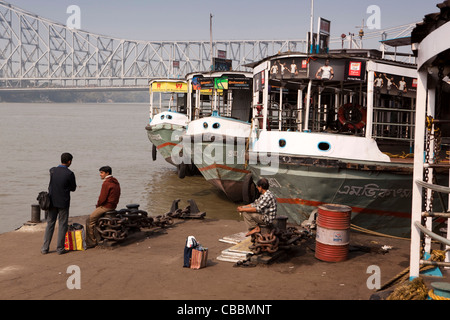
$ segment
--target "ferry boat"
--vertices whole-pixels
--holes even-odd
[[[251,137],[248,159],[248,167],[254,180],[243,186],[243,193],[247,193],[261,176],[268,178],[272,192],[276,195],[278,202],[278,214],[286,215],[290,222],[299,224],[310,217],[318,206],[329,203],[347,205],[352,208],[352,223],[362,228],[393,235],[408,235],[410,231],[414,136],[417,74],[415,65],[382,59],[382,53],[376,50],[335,50],[325,54],[284,53],[267,58],[254,64],[254,127]]]
[[[189,124],[183,137],[183,153],[186,157],[181,166],[192,162],[207,181],[223,192],[232,201],[242,201],[242,184],[244,177],[251,172],[245,168],[245,154],[251,129],[252,95],[252,72],[226,71],[216,71],[214,72],[194,73],[187,75],[186,79],[192,88],[193,99],[194,103],[192,107],[193,119]]]
[[[178,144],[182,135],[185,131],[189,121],[187,100],[188,90],[188,83],[184,80],[163,79],[151,80],[149,85],[150,95],[149,122],[145,127],[149,139],[152,144],[152,158],[155,162],[158,151],[164,159],[171,164],[176,165],[172,159],[172,155],[173,147]]]

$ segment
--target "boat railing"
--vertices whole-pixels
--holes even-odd
[[[372,138],[378,138],[394,140],[410,141],[410,142],[414,141],[415,114],[415,110],[398,108],[374,107],[373,120],[372,127],[373,125],[373,131]]]

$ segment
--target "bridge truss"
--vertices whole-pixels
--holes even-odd
[[[211,60],[211,46],[209,41],[138,41],[119,39],[70,28],[62,24],[48,20],[4,2],[0,2],[0,86],[4,88],[111,87],[132,87],[147,86],[149,78],[173,78],[184,77],[187,73],[210,70]],[[283,51],[305,51],[305,40],[245,40],[213,41],[213,52],[220,50],[226,51],[227,59],[232,60],[232,70],[249,70],[244,65]]]

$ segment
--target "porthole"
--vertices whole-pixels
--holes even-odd
[[[286,140],[284,139],[280,139],[279,141],[279,145],[282,149],[283,148],[286,146]]]
[[[203,126],[205,129],[208,128],[208,124],[209,123],[205,122],[204,121]]]
[[[331,149],[331,145],[327,142],[320,142],[318,145],[318,149],[325,152],[330,150]]]
[[[161,115],[161,119],[162,121],[165,117],[165,115]]]
[[[172,119],[172,115],[167,115],[167,119],[170,119],[168,120]]]
[[[212,128],[217,129],[221,128],[220,127],[220,123],[217,123],[217,122],[213,124],[212,127]]]

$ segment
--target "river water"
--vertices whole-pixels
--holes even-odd
[[[147,137],[145,126],[148,121],[148,104],[70,104],[48,103],[0,103],[0,233],[11,231],[18,228],[31,219],[31,204],[37,204],[36,198],[39,192],[47,190],[49,179],[49,168],[59,165],[61,152],[70,152],[74,157],[71,169],[75,174],[78,188],[72,193],[70,216],[88,215],[93,211],[99,195],[101,184],[98,169],[105,164],[112,167],[114,176],[120,181],[122,193],[117,209],[125,208],[127,204],[136,203],[140,204],[140,209],[147,211],[151,217],[168,212],[174,199],[181,199],[178,207],[183,208],[188,205],[188,199],[195,200],[200,210],[205,211],[207,217],[217,219],[239,219],[236,210],[236,204],[232,203],[201,176],[178,178],[175,168],[159,156],[156,161],[152,161],[151,152],[151,144]]]

